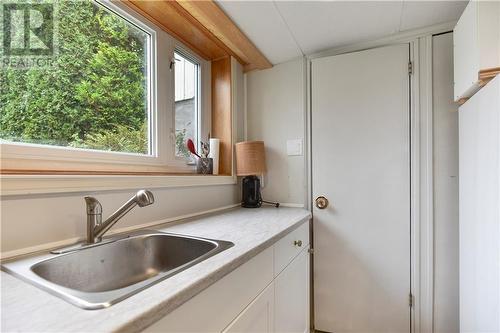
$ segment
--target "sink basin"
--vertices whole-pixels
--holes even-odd
[[[2,269],[35,285],[42,288],[67,301],[84,309],[97,309],[107,307],[124,299],[158,282],[182,271],[234,245],[230,242],[173,234],[150,231],[141,231],[122,237],[105,240],[100,244],[77,248],[71,248],[62,254],[47,254],[9,262],[3,264]]]

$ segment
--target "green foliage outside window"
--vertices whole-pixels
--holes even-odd
[[[148,154],[148,129],[146,75],[146,50],[147,34],[91,1],[58,1],[58,43],[59,53],[56,67],[46,69],[32,68],[26,70],[12,69],[0,69],[0,139],[12,141]]]
[[[186,141],[190,138],[186,138],[187,130],[186,128],[181,129],[183,130],[178,130],[176,133],[176,138],[175,136],[176,142],[175,141],[176,149],[176,155],[182,157],[189,158],[191,154],[188,149],[186,143]]]

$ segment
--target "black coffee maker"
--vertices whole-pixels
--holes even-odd
[[[245,176],[242,180],[242,201],[241,206],[247,208],[257,208],[262,206],[262,203],[267,203],[272,204],[278,207],[279,203],[273,203],[262,200],[260,189],[260,179],[255,175],[260,175],[266,173],[266,165],[264,143],[263,141],[248,141],[244,142],[236,143],[236,172],[237,176]]]
[[[262,199],[260,189],[260,179],[254,175],[250,175],[252,176],[247,176],[243,178],[242,183],[242,201],[241,206],[247,208],[256,208],[261,207],[262,203]]]

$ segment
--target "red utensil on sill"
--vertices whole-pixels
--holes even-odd
[[[200,155],[197,154],[196,151],[194,143],[191,139],[188,139],[186,143],[188,150],[193,154],[199,158],[201,158]]]

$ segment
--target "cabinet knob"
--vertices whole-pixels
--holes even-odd
[[[329,202],[327,198],[323,196],[320,196],[315,199],[315,203],[316,207],[320,209],[324,209],[328,206]]]
[[[294,242],[294,246],[296,246],[301,247],[302,245],[302,241],[300,240],[295,240]]]

